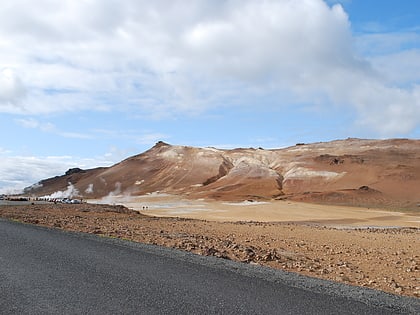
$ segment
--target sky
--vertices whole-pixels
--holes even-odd
[[[349,138],[420,138],[420,7],[417,0],[392,1],[388,0],[198,0],[194,1],[178,0],[87,0],[83,1],[61,0],[1,0],[0,8],[0,193],[14,193],[42,179],[62,174],[72,167],[89,168],[112,165],[125,158],[145,151],[159,141],[180,145],[226,148],[245,147],[279,148],[301,143],[306,143]]]

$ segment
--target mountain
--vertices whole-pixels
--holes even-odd
[[[181,195],[193,198],[205,198],[227,200],[245,200],[284,199],[321,203],[389,207],[416,208],[420,202],[420,140],[399,139],[381,140],[350,139],[308,144],[299,144],[284,149],[241,148],[229,150],[170,145],[161,141],[144,153],[130,157],[110,167],[86,170],[70,169],[64,175],[44,180],[26,189],[24,193],[36,196],[68,194],[85,198],[98,198],[110,195],[140,195],[157,192]]]

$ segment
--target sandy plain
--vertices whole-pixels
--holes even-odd
[[[334,207],[279,201],[272,203],[257,203],[248,201],[239,203],[199,200],[189,200],[168,195],[153,195],[134,200],[118,200],[137,211],[118,205],[82,204],[78,205],[42,204],[11,206],[0,206],[0,217],[67,230],[92,233],[108,237],[116,237],[144,243],[176,248],[202,255],[213,256],[253,264],[258,264],[325,279],[377,289],[396,294],[420,297],[420,241],[419,214],[344,207]]]
[[[420,228],[420,207],[418,212],[412,211],[387,211],[380,209],[330,205],[325,205],[297,202],[285,200],[281,201],[275,200],[262,202],[251,200],[247,200],[240,202],[229,202],[204,199],[199,200],[189,199],[174,195],[153,193],[145,196],[131,197],[116,196],[98,200],[93,200],[89,202],[96,203],[121,204],[131,209],[136,210],[148,215],[162,217],[175,217],[223,222],[249,221],[262,222],[289,222],[318,225],[339,228],[371,228],[375,227],[382,228],[407,227]]]

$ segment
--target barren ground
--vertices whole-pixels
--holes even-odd
[[[357,222],[340,221],[328,222],[321,220],[321,225],[315,225],[312,220],[303,219],[301,223],[281,222],[221,222],[182,218],[152,217],[135,212],[121,206],[87,204],[75,205],[36,205],[22,206],[0,206],[0,216],[6,218],[68,230],[92,233],[110,237],[116,237],[134,241],[177,248],[203,255],[209,255],[254,264],[259,264],[320,278],[373,288],[397,294],[420,297],[420,274],[419,267],[420,231],[418,227],[381,228],[359,228]],[[389,222],[381,226],[406,226],[407,214],[381,213],[377,220],[359,221],[365,224],[380,226],[379,222]],[[229,205],[249,214],[256,210],[245,206]],[[412,221],[418,225],[419,216],[411,214]],[[149,212],[155,210],[150,203]],[[394,215],[400,219],[391,220]],[[346,219],[348,213],[340,219]],[[333,226],[338,224],[340,228]]]
[[[392,211],[374,208],[314,204],[284,200],[273,200],[261,202],[251,200],[238,202],[230,202],[205,199],[197,200],[184,198],[180,196],[154,193],[149,195],[134,197],[125,197],[117,196],[104,198],[108,204],[122,204],[131,209],[140,211],[144,214],[162,217],[175,217],[226,222],[229,221],[287,222],[313,224],[338,228],[361,227],[409,227],[420,228],[420,211],[409,211],[405,210],[397,211]],[[100,203],[104,201],[97,200],[93,202]]]

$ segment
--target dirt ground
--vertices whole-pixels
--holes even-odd
[[[147,216],[120,206],[87,204],[75,205],[50,204],[36,205],[0,206],[0,217],[72,231],[78,231],[181,249],[203,255],[213,256],[253,264],[259,264],[320,278],[377,289],[396,294],[420,297],[420,270],[419,266],[420,232],[419,228],[359,228],[355,227],[348,229],[318,226],[299,223],[271,222],[221,222],[192,219]]]
[[[180,196],[165,194],[152,194],[138,197],[124,197],[118,196],[104,198],[107,204],[122,204],[131,209],[140,211],[144,214],[162,217],[177,217],[224,222],[229,221],[287,222],[314,224],[337,228],[360,227],[411,227],[420,228],[420,211],[386,211],[381,209],[331,205],[325,205],[284,200],[272,200],[261,202],[253,200],[247,200],[239,202],[230,202],[205,199],[197,200],[184,198]],[[102,201],[96,199],[96,204]]]

